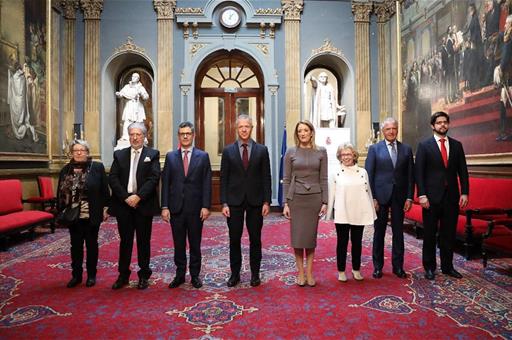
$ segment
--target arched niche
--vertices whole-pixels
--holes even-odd
[[[155,70],[154,64],[140,49],[133,47],[132,49],[119,51],[112,55],[106,62],[103,68],[102,75],[102,92],[101,111],[101,156],[105,164],[111,164],[113,157],[113,152],[117,142],[117,133],[119,126],[122,122],[118,121],[119,111],[123,109],[118,107],[124,103],[115,96],[115,92],[120,90],[128,78],[134,71],[143,72],[145,76],[141,76],[141,81],[150,96],[150,107],[145,105],[146,115],[151,117],[152,132],[151,139],[156,142],[157,130],[157,115],[155,114],[156,92],[156,84],[154,80]],[[129,43],[134,46],[130,40],[125,46]]]

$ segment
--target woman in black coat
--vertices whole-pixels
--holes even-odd
[[[59,176],[57,200],[58,200],[58,210],[61,211],[68,207],[79,206],[80,212],[77,220],[69,225],[71,244],[72,278],[67,285],[68,289],[74,287],[82,282],[82,267],[84,254],[84,240],[87,250],[86,268],[88,277],[85,286],[90,287],[95,286],[98,257],[98,236],[100,224],[108,218],[107,210],[110,194],[107,178],[103,164],[92,160],[89,154],[89,144],[83,140],[74,140],[70,146],[71,159],[62,169]]]

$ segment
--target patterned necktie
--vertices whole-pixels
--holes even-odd
[[[242,143],[243,150],[242,157],[242,161],[244,169],[247,170],[249,164],[248,149],[248,145],[244,143],[243,145]]]
[[[184,150],[183,163],[185,177],[186,175],[187,177],[189,165],[189,160],[188,156],[189,150]]]
[[[444,165],[447,169],[448,165],[448,155],[447,150],[445,144],[446,140],[445,138],[441,138],[440,140],[441,146],[441,153]]]
[[[389,144],[391,148],[391,159],[394,167],[396,166],[397,158],[397,152],[395,144],[395,142],[394,142],[389,143]]]
[[[131,167],[131,177],[130,175],[131,181],[131,193],[136,193],[137,191],[137,187],[136,172],[138,164],[140,152],[137,150],[134,151],[133,161]]]

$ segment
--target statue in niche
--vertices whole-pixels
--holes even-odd
[[[318,76],[318,80],[314,75],[307,78],[306,82],[310,81],[314,91],[314,97],[310,120],[317,127],[325,127],[332,128],[343,127],[346,115],[346,109],[344,105],[338,104],[334,89],[332,85],[328,83],[328,76],[325,72],[321,72]]]
[[[115,93],[118,98],[125,98],[126,102],[124,107],[122,116],[123,124],[122,133],[121,137],[118,141],[116,148],[117,149],[129,146],[128,126],[134,122],[143,122],[146,120],[146,116],[143,101],[147,100],[149,96],[145,88],[140,82],[140,77],[138,73],[133,73],[130,82],[124,86],[121,90]]]

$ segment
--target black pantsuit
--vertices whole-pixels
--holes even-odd
[[[349,236],[350,234],[351,247],[352,269],[356,271],[360,270],[361,261],[362,245],[362,239],[364,228],[364,226],[346,224],[342,224],[336,223],[337,241],[336,254],[337,252],[337,265],[338,271],[345,271]]]
[[[199,275],[201,268],[201,244],[203,223],[198,212],[184,212],[177,214],[172,214],[170,221],[172,230],[172,234],[174,242],[174,260],[176,267],[176,277],[185,277],[187,264],[186,251],[186,240],[188,239],[190,250],[190,254],[189,269],[191,277],[196,277]]]
[[[89,219],[80,219],[77,223],[69,227],[71,246],[71,256],[72,276],[78,278],[82,278],[84,251],[84,241],[86,246],[87,252],[86,263],[87,273],[89,277],[96,277],[98,257],[99,250],[98,249],[98,235],[100,226],[99,224],[95,225],[91,224]]]

